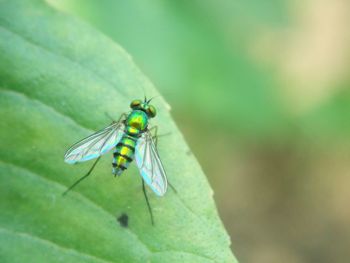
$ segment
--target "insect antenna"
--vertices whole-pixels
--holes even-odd
[[[152,225],[154,226],[154,221],[153,214],[148,198],[146,191],[145,186],[144,180],[142,178],[142,188],[144,195],[147,205],[150,215]]]
[[[63,191],[62,196],[64,196],[77,185],[83,180],[89,176],[93,170],[100,159],[102,157],[98,157],[90,169],[84,176],[80,178],[74,183],[64,192]]]
[[[156,96],[155,96],[148,100],[147,103],[148,104],[154,99],[160,97],[160,95]]]
[[[142,88],[144,96],[144,102],[148,101],[147,100],[146,93],[144,88],[142,85]]]

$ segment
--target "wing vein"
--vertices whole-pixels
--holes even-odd
[[[146,131],[138,140],[135,153],[136,157],[135,159],[141,175],[147,184],[157,195],[162,196],[165,194],[167,187],[167,181],[164,168],[161,162],[156,148],[154,144],[153,140],[149,131]]]
[[[116,145],[120,140],[124,132],[124,125],[121,121],[117,123],[112,123],[107,127],[83,139],[69,148],[65,155],[65,162],[72,163],[81,162],[93,159],[98,157],[106,153]]]

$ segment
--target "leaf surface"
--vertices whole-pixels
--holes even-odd
[[[93,162],[73,166],[63,163],[64,152],[73,143],[110,123],[107,113],[117,120],[123,112],[128,111],[130,100],[144,97],[144,92],[150,97],[158,94],[151,82],[137,68],[130,57],[121,47],[89,26],[52,8],[42,1],[4,1],[0,2],[0,198],[0,262],[237,262],[229,249],[230,241],[218,216],[212,196],[212,191],[201,169],[170,116],[169,107],[161,97],[153,101],[159,112],[152,125],[158,125],[160,134],[169,134],[159,138],[158,148],[170,182],[178,190],[177,195],[171,190],[162,198],[158,198],[148,189],[148,193],[155,217],[155,226],[152,227],[141,187],[141,179],[134,164],[119,178],[114,178],[111,173],[111,155],[107,154],[96,167],[92,175],[65,197],[61,197],[64,190],[88,170]],[[122,227],[117,219],[123,212],[129,216],[128,227]]]

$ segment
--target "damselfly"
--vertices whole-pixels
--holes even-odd
[[[152,225],[153,223],[153,217],[151,208],[146,194],[144,181],[158,196],[162,196],[166,193],[167,187],[167,180],[164,168],[158,154],[157,148],[149,127],[149,119],[156,117],[156,108],[145,97],[144,101],[140,100],[133,100],[130,105],[132,111],[123,114],[118,121],[114,121],[107,127],[81,140],[69,148],[64,157],[66,163],[73,164],[86,161],[97,158],[95,162],[87,174],[82,177],[66,190],[65,194],[90,174],[102,155],[114,149],[112,166],[112,173],[116,176],[120,176],[124,170],[126,170],[131,162],[135,159],[138,168],[142,178],[142,187],[151,217]],[[157,128],[155,125],[155,132]]]

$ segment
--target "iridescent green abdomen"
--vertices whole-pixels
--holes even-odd
[[[147,128],[148,122],[148,118],[146,114],[142,111],[134,110],[128,116],[125,122],[125,133],[119,143],[118,143],[114,152],[113,165],[113,174],[119,175],[126,169],[127,169],[130,163],[134,158],[134,154],[137,140],[141,132]]]

